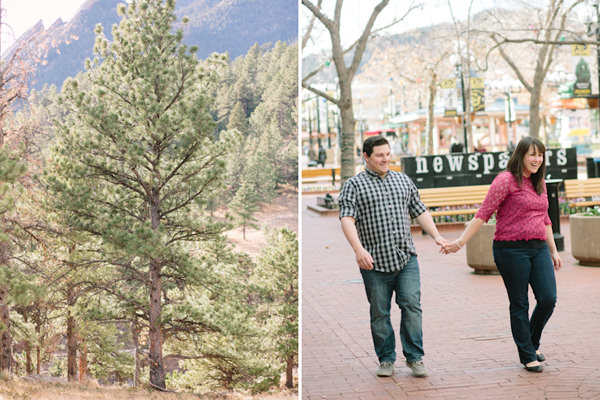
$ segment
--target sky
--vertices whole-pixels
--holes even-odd
[[[87,0],[1,0],[2,12],[2,51],[6,49],[26,31],[32,27],[40,20],[42,20],[46,29],[60,17],[64,21],[68,21],[76,14],[80,7]]]
[[[400,23],[391,28],[387,32],[395,33],[452,20],[448,4],[451,3],[454,16],[459,20],[466,20],[471,4],[471,15],[485,9],[500,5],[506,6],[512,0],[412,0],[416,3],[420,1],[424,3],[424,8],[412,11],[408,17]],[[355,41],[363,30],[374,6],[382,0],[345,0],[342,9],[342,34],[344,48]],[[381,26],[404,14],[410,1],[405,0],[401,1],[393,0],[379,15],[375,27]],[[317,51],[321,48],[327,48],[331,45],[328,34],[321,34],[315,42],[309,44],[303,51],[310,53]],[[323,8],[329,17],[333,19],[333,12],[334,0],[323,0]],[[306,25],[311,13],[306,7],[301,6],[301,24]],[[318,3],[314,0],[313,3]]]

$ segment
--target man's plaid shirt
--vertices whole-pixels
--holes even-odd
[[[374,270],[382,272],[391,272],[403,269],[412,254],[416,254],[410,231],[410,217],[417,217],[427,210],[426,206],[421,201],[417,188],[407,175],[390,169],[383,179],[373,171],[367,169],[345,182],[339,196],[340,219],[344,217],[354,217],[358,235],[362,245],[372,255],[374,262]]]

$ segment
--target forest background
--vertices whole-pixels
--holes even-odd
[[[235,61],[217,52],[203,59],[197,55],[198,47],[183,44],[183,29],[173,30],[175,23],[186,25],[188,19],[177,20],[174,1],[148,0],[118,6],[120,22],[108,36],[101,25],[95,28],[94,58],[86,61],[86,71],[66,80],[62,87],[46,86],[39,90],[28,90],[28,76],[34,63],[23,55],[32,50],[33,37],[3,62],[0,113],[0,240],[0,318],[2,326],[0,365],[3,380],[9,380],[7,395],[14,391],[16,377],[34,374],[77,380],[203,393],[237,389],[258,392],[277,387],[283,374],[287,388],[294,387],[298,340],[297,225],[279,229],[264,229],[267,244],[258,251],[243,252],[244,246],[235,246],[235,228],[241,233],[240,244],[261,225],[256,216],[264,206],[281,198],[297,198],[297,43],[256,44]]]

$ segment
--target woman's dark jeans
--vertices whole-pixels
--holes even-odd
[[[412,255],[406,266],[400,271],[386,273],[361,269],[361,273],[370,305],[371,331],[376,353],[380,362],[388,361],[393,363],[396,359],[395,342],[395,334],[390,320],[391,306],[391,301],[395,292],[395,302],[402,311],[400,327],[400,336],[403,353],[407,361],[412,362],[421,360],[423,355],[422,328],[422,311],[420,303],[420,277],[417,257]]]
[[[557,297],[556,283],[553,264],[548,247],[545,245],[540,248],[497,248],[495,245],[493,251],[495,262],[502,277],[507,291],[510,303],[510,315],[512,335],[517,346],[521,364],[525,364],[537,360],[536,351],[540,345],[540,340],[543,329],[553,312]],[[529,316],[528,286],[531,285],[537,303],[530,319]]]

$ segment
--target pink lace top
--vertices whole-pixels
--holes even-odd
[[[487,222],[496,210],[496,227],[494,240],[506,241],[517,240],[546,239],[546,226],[551,224],[548,214],[548,200],[546,190],[540,195],[536,193],[530,178],[523,177],[522,187],[519,187],[517,179],[510,172],[506,171],[501,173],[494,179],[482,205],[475,216]]]

